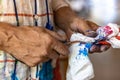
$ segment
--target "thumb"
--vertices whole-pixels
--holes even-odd
[[[98,28],[100,26],[95,23],[91,21],[87,20],[86,19],[86,23],[92,28],[92,30],[96,31]]]
[[[97,35],[96,31],[98,28],[100,26],[91,21],[88,20],[86,21],[87,25],[92,29],[87,31],[86,30],[86,35],[92,37],[96,37]]]
[[[74,19],[73,23],[71,25],[71,29],[74,31],[79,32],[85,34],[86,34],[87,29],[88,30],[92,30],[91,27],[89,27],[85,20],[77,18],[78,19]]]

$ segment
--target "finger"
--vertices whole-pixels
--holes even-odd
[[[94,38],[94,34],[96,37],[96,34],[93,30],[91,26],[89,25],[88,24],[85,20],[80,20],[80,19],[76,21],[77,22],[73,24],[75,24],[74,27],[75,28],[77,29],[77,32],[80,32],[86,35],[87,36],[91,36],[92,37],[93,36]]]
[[[52,59],[52,62],[51,63],[54,69],[56,66],[56,64],[58,59]]]
[[[67,41],[69,41],[71,36],[71,35],[75,32],[70,29],[67,29],[66,32],[67,37]]]
[[[97,30],[99,26],[91,21],[87,20],[86,21],[87,25],[92,29],[87,31],[86,32],[87,36],[94,37],[98,36],[97,35],[96,30]]]
[[[69,52],[68,46],[67,46],[64,44],[56,40],[55,40],[52,45],[52,48],[57,52],[62,55],[67,55]]]
[[[49,52],[49,58],[52,59],[57,59],[58,58],[60,54],[55,51],[56,50],[52,50],[50,51]]]
[[[61,55],[58,57],[62,60],[68,59],[68,55],[65,56]]]
[[[97,35],[97,33],[96,32],[92,30],[93,31],[89,30],[87,31],[86,32],[86,36],[92,37],[96,37]]]
[[[100,48],[101,51],[105,51],[109,49],[110,47],[110,45],[102,45]]]
[[[90,49],[90,53],[97,52],[101,52],[100,47],[102,46],[98,45],[93,45]]]
[[[96,31],[98,29],[99,25],[96,24],[91,21],[87,20],[86,19],[87,24],[92,28],[92,30]]]
[[[46,30],[50,35],[58,40],[63,41],[67,40],[66,39],[65,36],[63,36],[53,31],[47,30],[46,28]]]
[[[83,33],[86,34],[86,31],[90,30],[91,32],[92,30],[92,28],[88,26],[89,25],[85,22],[87,21],[81,20],[82,21],[78,20],[80,21],[76,22],[76,24],[78,31]]]
[[[98,52],[102,52],[108,50],[110,47],[110,45],[105,45],[95,44],[97,45],[93,45],[90,49],[90,53]]]

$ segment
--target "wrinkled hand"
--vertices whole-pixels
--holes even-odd
[[[5,44],[3,44],[1,49],[9,53],[19,60],[23,62],[29,66],[34,66],[41,62],[44,62],[50,59],[55,59],[59,57],[59,55],[67,55],[69,52],[67,46],[66,46],[59,41],[64,40],[63,38],[62,40],[62,37],[54,32],[53,32],[41,27],[34,27],[20,26],[22,27],[18,27],[10,30],[12,30],[12,31],[11,35],[7,35],[5,33],[5,35],[10,37],[3,43]],[[8,30],[8,33],[7,34],[10,32]],[[4,33],[3,31],[2,35]],[[1,35],[1,31],[0,33]]]
[[[72,9],[68,6],[69,7],[62,7],[55,11],[54,14],[54,18],[55,24],[67,34],[68,40],[70,39],[72,33],[77,32],[79,32],[85,34],[87,36],[94,36],[94,33],[93,35],[90,31],[89,33],[90,29],[91,31],[95,31],[98,27],[99,26],[94,23],[90,21],[85,21],[85,20],[78,17]],[[104,45],[98,46],[94,45],[90,50],[90,52],[95,52],[104,51],[104,50],[109,48],[109,46],[108,45]]]
[[[71,29],[68,29],[67,34],[69,38],[73,32],[80,32],[87,36],[94,37],[97,35],[95,32],[92,31],[96,31],[99,26],[96,24],[90,21],[86,21],[82,19],[76,18],[78,19],[75,19],[71,25]],[[96,45],[93,45],[90,50],[91,53],[98,52],[106,51],[106,50],[110,48],[110,45],[98,45],[100,46]],[[91,34],[91,32],[92,32],[92,33]]]

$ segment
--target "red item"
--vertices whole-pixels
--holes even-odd
[[[53,80],[61,80],[61,75],[59,69],[60,71],[59,60],[57,60],[55,69],[54,70],[54,76]]]
[[[120,36],[116,36],[117,39],[120,40]]]
[[[99,44],[105,45],[109,45],[111,44],[105,41],[100,41]]]
[[[111,44],[105,41],[100,41],[99,44],[108,45],[109,45]],[[116,36],[116,39],[120,40],[120,36]]]

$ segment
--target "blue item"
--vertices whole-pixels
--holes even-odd
[[[40,70],[39,75],[39,80],[53,80],[53,68],[51,64],[51,61],[53,60],[49,60],[49,61],[42,64],[42,70]],[[50,30],[53,30],[53,27],[50,21],[49,16],[49,12],[48,8],[49,10],[48,5],[48,1],[46,0],[46,5],[47,19],[46,28]]]

